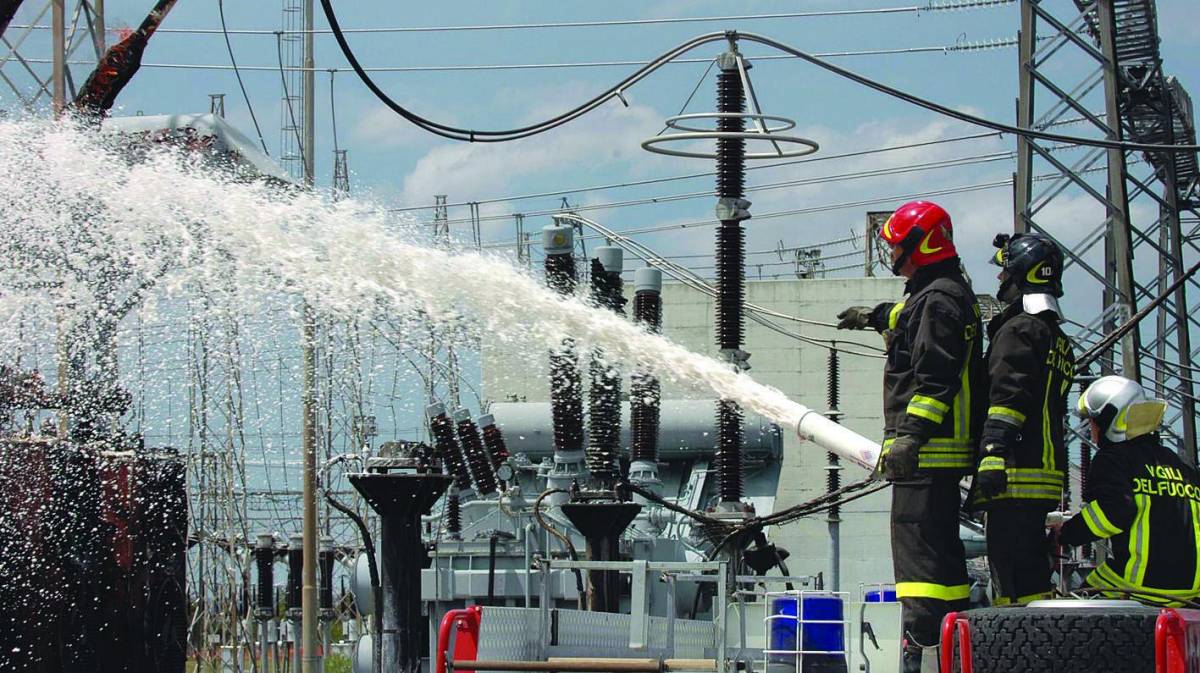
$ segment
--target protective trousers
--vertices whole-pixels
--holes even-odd
[[[938,642],[940,621],[947,612],[967,609],[969,589],[964,550],[959,531],[960,490],[958,475],[950,474],[929,477],[913,481],[892,483],[891,533],[892,551],[897,594],[902,606],[902,622],[905,640],[911,645],[930,646]]]
[[[988,556],[992,579],[994,605],[1024,604],[1034,600],[1049,597],[1052,590],[1050,563],[1045,524],[1045,507],[1002,506],[993,507],[987,514],[986,537]]]

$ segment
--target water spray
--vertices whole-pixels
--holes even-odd
[[[631,426],[630,481],[661,494],[662,484],[658,476],[658,444],[660,420],[661,386],[656,376],[643,372],[635,372],[631,378],[630,406]],[[662,315],[662,272],[657,269],[646,267],[637,269],[634,276],[633,319],[648,331],[656,334],[661,333]]]

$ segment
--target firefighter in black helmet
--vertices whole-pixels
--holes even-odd
[[[907,277],[905,301],[869,307],[851,307],[839,314],[839,328],[872,328],[887,335],[887,358],[884,374],[884,438],[879,470],[892,484],[891,541],[897,595],[902,605],[904,673],[921,670],[924,649],[938,644],[938,627],[945,613],[967,608],[969,585],[959,528],[960,478],[971,471],[979,429],[971,393],[974,383],[982,374],[980,309],[953,243],[951,218],[939,205],[919,200],[904,205],[889,218],[879,233],[892,249],[893,273]]]
[[[1090,385],[1079,400],[1077,410],[1089,423],[1092,439],[1100,448],[1090,468],[1082,510],[1060,528],[1059,543],[1074,546],[1108,538],[1109,558],[1086,578],[1087,584],[1114,598],[1132,598],[1151,605],[1177,606],[1200,598],[1200,477],[1172,451],[1162,445],[1157,434],[1165,409],[1165,402],[1151,398],[1139,384],[1119,376],[1103,376]]]
[[[1074,357],[1070,342],[1060,327],[1062,316],[1057,299],[1062,296],[1063,253],[1051,239],[1037,234],[998,235],[994,243],[998,249],[991,262],[1001,268],[998,298],[1008,306],[988,323],[987,382],[981,390],[988,403],[979,450],[979,460],[971,498],[973,508],[987,511],[986,536],[994,605],[1022,604],[1051,595],[1050,561],[1045,538],[1045,514],[1060,507],[1067,461],[1063,432],[1067,393],[1073,379]]]

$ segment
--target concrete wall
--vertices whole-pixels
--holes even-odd
[[[747,301],[794,317],[832,323],[844,307],[897,299],[902,295],[903,281],[895,278],[747,281]],[[816,409],[826,409],[828,350],[746,320],[745,349],[750,352],[751,376],[761,382],[778,388],[794,399]],[[842,513],[842,590],[856,591],[859,583],[892,581],[887,513],[889,504],[887,491],[849,504]],[[850,355],[843,352],[840,357],[842,423],[875,440],[881,436],[881,398],[882,358]],[[544,401],[548,395],[545,358],[507,357],[507,351],[491,343],[483,348],[482,372],[484,393],[491,400]],[[664,335],[694,351],[716,357],[713,302],[709,297],[686,286],[669,282],[664,288]],[[824,493],[827,461],[825,451],[786,432],[783,470],[775,506],[782,509]],[[772,538],[792,553],[788,569],[794,574],[829,573],[828,529],[823,515],[772,531]],[[845,332],[826,327],[776,319],[787,330],[811,338],[882,347],[881,338],[873,332]],[[697,393],[664,386],[664,398],[696,398]],[[843,484],[864,477],[864,470],[848,465],[843,471]],[[632,297],[632,288],[626,288],[626,297]]]

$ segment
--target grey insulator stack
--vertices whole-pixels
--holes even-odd
[[[620,472],[620,401],[622,378],[620,370],[605,360],[602,352],[598,350],[593,354],[590,370],[591,382],[589,398],[589,443],[586,455],[586,463],[591,476],[601,488],[611,488]],[[597,306],[623,315],[625,302],[621,274],[623,266],[623,256],[621,248],[605,246],[596,249],[591,265],[591,278],[592,300]]]
[[[550,352],[550,396],[556,453],[561,454],[581,451],[584,442],[582,384],[577,354],[572,340],[566,339],[561,347]],[[547,285],[559,294],[565,296],[573,296],[577,283],[576,263],[573,255],[574,241],[573,229],[569,226],[549,225],[543,229],[544,266]]]
[[[637,482],[642,475],[648,476],[657,474],[658,439],[660,420],[661,387],[658,379],[652,375],[637,371],[631,378],[630,406],[631,422],[631,478]],[[651,333],[660,333],[662,322],[662,274],[660,270],[647,267],[636,270],[634,279],[633,319]]]

